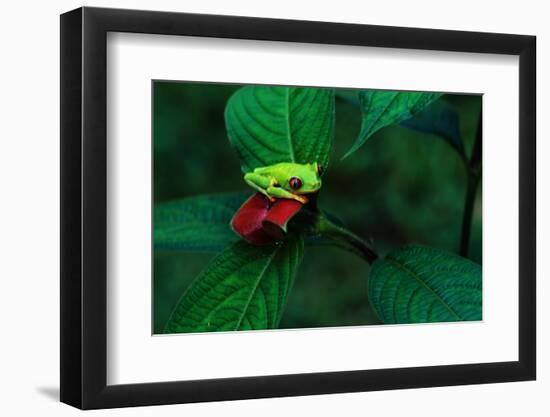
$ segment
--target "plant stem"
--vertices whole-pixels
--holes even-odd
[[[461,238],[460,245],[459,254],[464,257],[468,257],[472,221],[474,204],[476,198],[477,186],[479,182],[480,176],[473,174],[469,174],[466,192],[463,214]]]
[[[476,132],[476,136],[469,165],[470,169],[476,171],[481,170],[482,162],[482,111],[480,108],[480,114],[477,128]]]
[[[476,136],[470,160],[465,164],[468,178],[463,214],[461,237],[460,241],[459,254],[464,257],[467,257],[469,253],[469,247],[474,206],[478,187],[481,177],[482,153],[482,115],[480,110],[480,115],[476,133]]]
[[[379,257],[368,245],[365,240],[349,230],[332,222],[322,215],[319,220],[319,226],[318,224],[319,231],[322,235],[329,238],[337,245],[343,248],[350,250],[367,261],[370,265]]]

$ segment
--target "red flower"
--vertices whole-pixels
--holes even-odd
[[[262,222],[263,230],[267,232],[271,236],[277,240],[281,240],[287,232],[287,225],[291,218],[301,209],[302,205],[300,202],[290,199],[278,199],[271,207]]]
[[[236,212],[231,222],[231,226],[235,232],[241,236],[251,244],[260,245],[267,245],[276,241],[283,239],[287,231],[287,225],[289,221],[300,209],[302,205],[300,202],[290,199],[278,199],[272,204],[267,197],[260,193],[256,193],[249,198]]]

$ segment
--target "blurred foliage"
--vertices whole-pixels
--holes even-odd
[[[403,244],[417,243],[457,252],[460,236],[466,181],[466,173],[460,156],[450,145],[439,137],[395,125],[379,130],[358,150],[343,161],[342,156],[352,145],[360,131],[361,117],[358,108],[348,101],[337,99],[336,104],[336,128],[332,156],[319,198],[320,206],[341,218],[351,230],[370,241],[381,256]],[[240,85],[204,84],[156,81],[154,85],[153,129],[154,159],[154,203],[163,202],[201,194],[240,191],[251,192],[242,179],[239,159],[229,143],[224,123],[224,111],[227,100]],[[316,247],[306,249],[280,328],[289,328],[374,324],[379,322],[368,304],[367,287],[368,265],[353,254],[331,247]],[[154,251],[154,332],[160,332],[182,293],[212,258],[214,254]],[[470,95],[445,95],[440,99],[459,113],[460,129],[467,153],[470,154],[480,113],[481,97]],[[481,189],[476,199],[469,258],[481,264],[482,252]]]

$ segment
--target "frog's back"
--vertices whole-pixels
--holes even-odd
[[[271,165],[262,167],[255,168],[253,172],[260,174],[269,174],[274,175],[281,174],[285,174],[296,169],[296,167],[303,166],[300,164],[289,162],[282,162]]]

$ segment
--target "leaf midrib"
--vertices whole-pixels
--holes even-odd
[[[449,311],[453,315],[459,320],[463,320],[443,299],[439,294],[425,283],[419,276],[419,275],[404,265],[395,260],[390,258],[386,258],[387,261],[393,264],[415,278],[418,282],[436,297]]]
[[[287,136],[287,140],[289,145],[289,149],[291,162],[296,162],[295,157],[293,144],[291,135],[290,118],[290,88],[286,88],[286,118]]]
[[[259,274],[257,279],[245,305],[237,323],[234,330],[238,330],[245,316],[249,306],[255,294],[264,275],[279,249],[278,247],[271,255],[267,258],[266,263]]]

